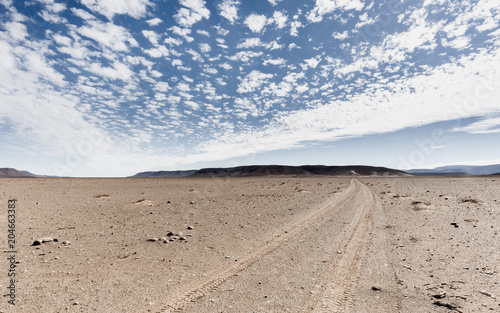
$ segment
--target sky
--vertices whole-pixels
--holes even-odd
[[[500,5],[497,0],[462,1],[446,0],[400,1],[323,0],[309,1],[281,0],[77,0],[40,0],[24,1],[0,0],[0,167],[10,167],[45,175],[72,176],[129,176],[141,171],[191,169],[259,164],[316,164],[335,165],[362,164],[402,169],[427,168],[450,164],[500,164]]]

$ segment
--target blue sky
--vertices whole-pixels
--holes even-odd
[[[0,167],[13,167],[41,174],[72,176],[124,176],[147,170],[167,170],[254,164],[362,164],[404,168],[431,167],[448,164],[500,164],[500,6],[496,0],[466,1],[429,0],[403,1],[318,0],[314,1],[272,0],[243,1],[233,0],[90,0],[68,1],[46,0],[22,1],[0,0]]]

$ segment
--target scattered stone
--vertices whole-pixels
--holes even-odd
[[[441,306],[447,308],[451,310],[455,310],[458,311],[458,308],[462,308],[460,306],[454,303],[448,303],[442,302],[438,300],[436,301],[434,301],[433,304],[437,306]]]
[[[67,240],[66,240],[62,242],[63,243],[61,244],[66,246],[71,244],[71,242]]]
[[[188,230],[192,230],[194,228],[192,226],[188,226],[187,228]]]
[[[160,240],[165,243],[169,241],[168,240],[166,237],[161,237]]]
[[[178,232],[177,236],[183,236],[183,233],[182,232]]]
[[[380,291],[382,288],[379,286],[375,285],[370,288],[374,291]]]
[[[38,239],[36,240],[32,243],[32,246],[37,246],[42,244],[42,241]]]
[[[446,293],[444,292],[440,292],[442,293],[432,295],[433,298],[438,299],[442,299],[446,297]]]
[[[150,238],[146,240],[150,242],[154,242],[158,241],[158,238]]]
[[[54,239],[51,237],[43,237],[40,239],[42,242],[43,243],[48,242],[52,242]]]
[[[54,238],[53,240],[54,242],[58,242],[60,241],[56,238]]]
[[[188,239],[185,237],[181,237],[178,239],[183,241]]]
[[[336,252],[339,254],[343,253],[339,250],[339,251]]]
[[[174,233],[170,231],[167,233],[167,236],[174,236]]]
[[[171,203],[170,199],[169,201],[168,199],[167,203]]]
[[[191,204],[196,204],[192,201],[188,202]]]
[[[493,298],[496,298],[493,296],[491,296],[493,295],[483,290],[481,290],[480,293],[486,296]]]
[[[171,236],[170,239],[170,241],[174,241],[180,238],[177,236]]]
[[[452,222],[451,225],[452,225],[456,228],[458,228],[459,227],[457,223],[456,222]]]

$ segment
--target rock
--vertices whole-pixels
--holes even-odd
[[[154,242],[158,241],[158,238],[150,238],[146,240],[150,242]]]
[[[188,239],[185,237],[180,237],[179,240],[183,240],[183,241]]]
[[[192,230],[194,228],[192,226],[188,226],[187,228],[188,230]]]
[[[442,299],[446,297],[446,293],[444,292],[440,292],[442,293],[432,295],[433,298],[438,299]]]
[[[167,242],[169,240],[165,237],[160,237],[159,240],[165,242]]]
[[[381,286],[375,285],[370,288],[374,291],[379,291],[383,288],[379,287]]]
[[[36,240],[32,243],[32,246],[37,246],[42,244],[42,241],[38,239]]]
[[[54,242],[58,242],[60,241],[56,238],[54,238],[53,240]]]
[[[458,228],[459,227],[457,223],[454,222],[450,224],[452,225],[456,228]]]
[[[171,236],[170,239],[170,241],[174,241],[180,238],[177,236]]]
[[[170,231],[167,233],[167,236],[174,236],[174,233]]]
[[[61,244],[66,246],[71,244],[71,242],[67,240],[66,240],[62,242],[63,243]]]
[[[178,232],[177,236],[181,237],[182,235],[183,237],[183,233],[182,232]]]
[[[196,204],[192,201],[188,202],[191,204]]]
[[[42,242],[43,243],[48,242],[52,242],[53,240],[53,238],[51,237],[43,237],[40,239]]]

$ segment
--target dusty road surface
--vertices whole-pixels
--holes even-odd
[[[470,178],[309,177],[263,177],[259,178],[203,179],[0,179],[0,200],[4,214],[0,214],[0,233],[3,251],[8,251],[7,204],[9,199],[16,199],[16,306],[8,305],[9,297],[3,296],[0,307],[3,312],[494,312],[500,311],[500,244],[498,238],[500,203],[500,184],[494,177]],[[0,264],[2,294],[7,294],[9,261],[6,253]],[[42,237],[51,237],[52,241],[35,244]]]

